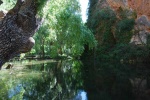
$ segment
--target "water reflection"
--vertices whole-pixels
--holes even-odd
[[[15,87],[14,87],[8,91],[8,97],[9,99],[16,95],[20,93],[22,89],[22,85],[20,84],[19,84]]]
[[[87,93],[85,91],[82,90],[78,91],[78,92],[75,98],[75,99],[72,100],[88,100],[87,97]]]
[[[92,63],[84,63],[83,69],[81,69],[85,71],[83,71],[84,79],[83,77],[85,90],[87,92],[89,100],[149,100],[150,96],[150,70],[148,66],[149,65],[137,64],[132,65],[130,64],[124,64],[116,63],[104,62],[106,63],[98,62],[94,62],[96,63],[90,62]]]
[[[48,60],[44,61],[24,61],[19,63],[15,62],[15,64],[13,68],[9,70],[2,69],[0,75],[0,100],[57,100],[149,100],[150,96],[150,70],[148,65],[138,64],[125,64],[105,62],[101,62],[83,61],[83,62],[76,60],[65,60],[57,61]]]
[[[63,60],[65,61],[59,61],[42,63],[38,64],[34,63],[30,64],[28,63],[26,66],[22,65],[20,66],[24,66],[23,68],[19,68],[13,69],[13,70],[12,74],[9,74],[9,70],[5,70],[3,69],[0,74],[1,74],[0,81],[0,99],[4,99],[23,100],[35,100],[33,99],[40,100],[73,100],[76,96],[78,90],[81,89],[82,89],[83,82],[81,72],[81,67],[82,63],[79,61],[75,61],[69,60],[71,61],[67,61]]]

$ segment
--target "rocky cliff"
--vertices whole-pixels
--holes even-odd
[[[136,24],[134,29],[136,34],[134,35],[133,36],[131,40],[131,42],[135,42],[137,44],[145,43],[147,42],[147,38],[149,34],[150,30],[150,9],[149,11],[150,7],[150,0],[107,0],[107,1],[111,8],[117,11],[116,9],[119,9],[121,7],[125,9],[129,9],[136,12],[137,15],[136,20]]]
[[[108,4],[114,9],[116,9],[120,7],[128,8],[136,11],[138,16],[140,17],[142,15],[146,15],[149,19],[150,17],[150,10],[149,12],[150,6],[150,0],[107,0]]]
[[[112,26],[111,30],[114,36],[115,40],[117,40],[116,35],[117,34],[113,31],[117,29],[114,29],[114,28],[117,23],[118,22],[123,19],[121,15],[122,11],[126,16],[126,18],[131,19],[131,18],[136,20],[135,21],[134,27],[132,31],[133,32],[132,36],[130,40],[130,42],[137,44],[146,44],[150,33],[150,0],[90,0],[89,14],[89,18],[88,22],[90,27],[91,23],[95,23],[92,21],[90,21],[93,17],[94,19],[96,14],[97,16],[97,12],[107,8],[111,9],[116,15],[117,19],[116,20]],[[98,40],[101,43],[102,38],[99,38],[99,31],[97,30],[100,25],[101,22],[100,21],[94,30],[96,30],[95,33]],[[101,33],[103,32],[102,30]]]

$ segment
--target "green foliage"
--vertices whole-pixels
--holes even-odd
[[[83,82],[81,70],[82,62],[81,62],[77,60],[65,60],[61,61],[47,60],[40,61],[34,60],[36,61],[23,60],[25,61],[17,61],[12,63],[15,67],[14,69],[6,70],[2,70],[0,74],[0,100],[24,100],[22,99],[31,100],[35,99],[38,100],[60,100],[58,99],[64,100],[73,99],[77,93],[77,89],[83,86]],[[11,72],[13,74],[10,74],[10,70]]]
[[[0,6],[0,10],[6,10],[7,11],[13,8],[17,1],[18,0],[3,0],[3,2]],[[46,3],[50,0],[35,0],[37,4],[37,10],[39,15],[42,16],[43,16],[45,12],[43,12],[43,8],[46,7]]]
[[[101,33],[100,31],[104,31],[102,29],[107,25],[105,24],[109,25],[108,28],[111,29],[112,23],[113,25],[116,19],[116,16],[114,12],[115,11],[110,10],[112,9],[106,8],[105,9],[97,10],[96,10],[92,18],[88,20],[88,25],[94,32],[94,34],[98,33],[96,32]]]
[[[6,98],[7,98],[8,92],[7,94],[8,88],[8,86],[7,88],[5,81],[4,83],[5,80],[0,79],[0,87],[1,85],[0,90],[0,99],[3,100]]]
[[[135,23],[135,19],[134,19],[136,16],[135,12],[132,11],[127,9],[120,8],[118,13],[117,14],[110,8],[101,8],[101,7],[100,3],[96,2],[96,0],[90,2],[89,15],[87,24],[90,29],[92,29],[93,32],[96,36],[98,40],[98,44],[99,43],[96,51],[96,55],[98,55],[98,58],[101,59],[109,59],[107,60],[114,59],[119,59],[117,60],[124,59],[129,59],[133,57],[135,59],[139,57],[143,57],[142,55],[142,51],[143,53],[145,49],[139,50],[137,50],[137,47],[133,48],[130,47],[130,45],[128,45],[130,41],[134,31],[133,31]],[[95,7],[96,3],[98,7]],[[99,1],[102,2],[104,1]]]
[[[147,45],[150,46],[150,35],[148,35],[147,38]]]
[[[92,33],[82,22],[80,12],[80,7],[78,1],[76,0],[69,1],[65,0],[51,0],[51,2],[48,2],[46,7],[43,10],[44,13],[41,13],[45,18],[44,22],[42,26],[38,32],[35,36],[36,43],[33,50],[32,49],[32,53],[40,55],[43,57],[46,55],[50,56],[51,57],[63,56],[80,57],[84,50],[84,45],[89,45],[89,48],[91,48],[95,47],[96,43],[96,41],[93,34]]]
[[[37,10],[40,11],[42,10],[40,9],[43,9],[47,2],[48,1],[50,0],[36,0],[37,6],[38,4]]]
[[[149,47],[143,46],[138,46],[131,44],[125,44],[122,43],[115,45],[115,47],[111,48],[113,49],[110,49],[111,47],[102,46],[99,50],[98,48],[97,55],[98,53],[98,58],[101,60],[115,60],[119,61],[122,60],[126,62],[129,62],[130,60],[140,62],[145,62],[149,61],[150,51],[149,52]]]
[[[97,10],[93,16],[94,17],[90,20],[89,21],[90,27],[96,35],[97,36],[102,37],[97,41],[99,41],[99,45],[113,45],[115,44],[115,40],[114,38],[112,29],[114,25],[116,18],[116,14],[111,9],[107,8],[104,9],[98,10]]]
[[[53,6],[57,7],[55,6],[57,5],[51,5],[50,12],[51,10],[50,14],[51,16],[49,18],[51,21],[50,22],[52,23],[50,27],[52,27],[51,30],[55,32],[56,36],[56,40],[54,40],[55,44],[57,44],[58,48],[61,52],[63,54],[75,57],[79,56],[83,53],[84,47],[85,44],[89,44],[89,47],[91,47],[95,46],[95,42],[94,37],[89,29],[86,28],[83,24],[81,20],[81,17],[79,11],[79,7],[78,2],[74,0],[75,1],[67,1],[66,6],[65,4],[64,7],[60,7],[63,5],[58,5],[58,9],[55,9],[55,13],[52,9],[53,9]],[[55,20],[51,20],[53,18]],[[62,1],[59,2],[62,3]],[[55,0],[54,2],[56,2]],[[65,0],[64,1],[66,2]],[[70,6],[71,5],[73,6]],[[60,9],[61,8],[61,11]],[[57,11],[58,10],[60,11]]]
[[[134,19],[124,19],[120,21],[119,20],[117,27],[119,31],[131,31],[133,28],[134,23]]]
[[[49,31],[48,26],[44,23],[40,28],[37,34],[35,34],[34,38],[36,43],[34,47],[31,52],[34,54],[32,55],[40,55],[40,57],[44,57],[44,56],[49,54],[50,52],[50,46]]]
[[[131,18],[136,19],[137,17],[137,16],[136,12],[129,9],[127,9],[120,7],[119,9],[119,13],[118,14],[121,19]]]
[[[145,62],[150,54],[150,52],[148,48],[148,47],[141,46],[129,45],[118,45],[116,49],[115,48],[114,53],[116,50],[119,50],[119,51],[117,53],[116,51],[116,56],[117,56],[121,59],[130,60],[128,59],[136,60],[140,62],[145,60]],[[118,49],[121,48],[119,49],[121,50]]]
[[[0,10],[9,10],[10,9],[16,4],[17,0],[2,0],[3,2],[0,6]]]
[[[132,31],[134,27],[135,21],[134,19],[130,19],[126,18],[127,19],[123,19],[118,22],[116,28],[116,33],[117,43],[129,43],[131,38],[133,34],[133,31]]]
[[[91,31],[82,23],[80,9],[79,1],[77,0],[50,0],[50,3],[49,0],[36,0],[38,13],[39,16],[44,18],[44,22],[38,32],[34,36],[36,43],[34,47],[31,52],[27,54],[28,56],[39,55],[40,55],[40,57],[50,56],[52,57],[56,57],[60,55],[66,56],[79,57],[83,53],[84,49],[84,45],[88,45],[90,49],[96,46],[96,41]],[[10,7],[13,7],[15,4],[17,0],[4,0],[4,3],[0,7],[7,10],[12,8],[8,8]],[[9,7],[5,6],[8,5]]]
[[[100,9],[99,15],[100,19],[105,20],[109,20],[110,22],[114,22],[115,18],[116,20],[116,16],[115,12],[108,8],[106,8],[101,10]]]
[[[89,0],[89,4],[88,15],[88,22],[87,20],[88,26],[89,26],[91,22],[90,20],[94,19],[93,20],[95,19],[92,18],[94,14],[92,13],[96,11],[94,11],[96,8],[96,6],[99,0]]]

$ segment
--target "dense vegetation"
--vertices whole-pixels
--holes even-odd
[[[132,36],[136,33],[134,29],[136,14],[137,13],[128,9],[121,8],[116,12],[110,8],[108,7],[101,8],[101,4],[106,1],[105,0],[101,0],[99,4],[98,0],[90,0],[90,4],[89,8],[87,25],[93,32],[98,42],[98,46],[94,54],[99,55],[95,57],[101,60],[112,60],[131,61],[138,61],[142,62],[148,60],[150,54],[149,47],[147,44],[143,45],[135,45],[134,43],[130,43]]]
[[[45,5],[45,0],[43,1],[41,1],[39,0],[39,4],[42,6],[39,6],[38,11],[39,16],[41,16],[44,21],[43,22],[39,30],[34,37],[35,41],[36,42],[34,47],[31,51],[30,53],[26,54],[26,56],[37,56],[41,58],[54,58],[63,56],[67,57],[71,57],[76,58],[80,57],[84,50],[84,45],[88,45],[89,48],[92,48],[96,46],[96,41],[93,34],[92,33],[84,24],[82,21],[81,17],[80,6],[78,0],[70,0],[72,1],[64,0],[52,0],[46,4]],[[5,0],[1,8],[3,8],[3,10],[7,10],[11,8],[16,2],[13,0]],[[5,6],[3,6],[7,4],[10,7]],[[41,9],[44,4],[45,6],[43,7],[45,8]],[[24,53],[20,56],[23,57]]]
[[[73,0],[69,1],[65,0],[52,0],[45,5],[45,0],[43,1],[38,0],[40,5],[38,9],[38,13],[44,21],[39,30],[35,35],[34,38],[36,42],[33,48],[30,53],[25,54],[21,54],[21,57],[27,56],[32,57],[46,58],[69,57],[74,58],[78,58],[82,55],[83,58],[88,55],[92,58],[92,56],[101,60],[110,60],[114,59],[119,60],[132,60],[143,61],[149,58],[150,53],[149,49],[149,45],[146,44],[138,46],[130,43],[131,38],[135,32],[134,27],[135,23],[136,13],[127,9],[120,8],[117,13],[108,7],[103,8],[99,9],[97,6],[99,0],[89,0],[88,20],[86,24],[83,23],[81,17],[80,6],[78,0]],[[0,8],[4,10],[7,10],[14,5],[16,0],[4,0],[4,2]],[[102,0],[100,6],[106,1]],[[44,6],[44,9],[40,9]],[[98,46],[97,44],[98,41]]]
[[[96,45],[96,41],[94,40],[94,36],[90,30],[82,23],[80,12],[80,8],[79,3],[75,0],[70,1],[64,0],[51,0],[51,1],[43,11],[45,16],[44,15],[45,19],[44,22],[42,26],[38,32],[35,36],[36,43],[34,48],[32,49],[31,53],[34,55],[41,55],[42,57],[49,56],[51,57],[64,56],[79,57],[83,53],[85,44],[89,45],[90,48],[94,47]]]
[[[78,93],[81,94],[81,91],[85,90],[85,96],[90,100],[149,100],[150,82],[150,72],[146,64],[133,63],[137,61],[141,62],[149,60],[150,52],[150,36],[148,37],[147,44],[135,45],[134,43],[130,43],[131,38],[135,33],[134,27],[135,23],[136,13],[132,12],[128,9],[120,8],[118,13],[108,7],[100,9],[97,5],[98,1],[100,1],[100,4],[106,0],[94,0],[90,0],[89,5],[88,19],[87,23],[83,23],[81,19],[80,8],[78,0],[50,0],[50,2],[44,2],[47,0],[37,0],[40,6],[38,8],[38,16],[43,22],[37,33],[33,36],[36,42],[30,53],[24,54],[19,55],[20,58],[40,58],[40,60],[33,60],[29,59],[20,61],[13,61],[9,68],[6,67],[2,69],[0,77],[0,100],[3,99],[22,100],[29,99],[44,100],[42,99],[51,100],[70,100],[74,100],[82,98]],[[2,0],[5,2],[0,7],[0,9],[7,10],[14,5],[17,0]],[[57,59],[56,60],[52,59],[50,60],[46,58],[83,58],[82,62],[76,59]],[[41,60],[41,58],[45,59],[47,60]],[[131,63],[133,64],[126,64]]]

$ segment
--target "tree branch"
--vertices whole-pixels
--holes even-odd
[[[15,6],[10,10],[8,12],[4,18],[0,21],[0,69],[2,65],[10,59],[23,52],[27,52],[30,51],[34,44],[34,40],[32,37],[35,33],[37,31],[38,25],[36,16],[37,12],[37,7],[40,5],[37,5],[38,0],[17,0],[17,2]]]

